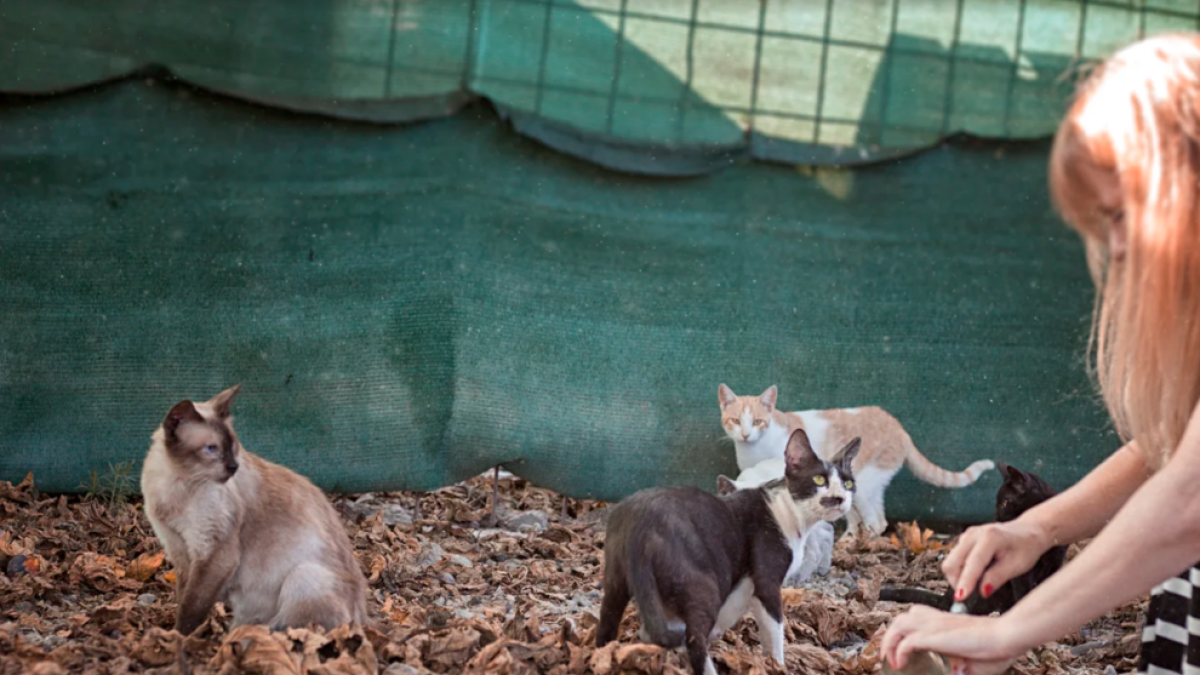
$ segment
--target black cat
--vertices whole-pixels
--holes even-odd
[[[986,615],[996,612],[1006,612],[1039,584],[1059,570],[1065,561],[1067,546],[1057,546],[1046,551],[1030,570],[1008,581],[986,599],[976,591],[964,602],[970,615]],[[1012,521],[1029,509],[1053,497],[1057,492],[1039,476],[1001,463],[996,463],[1004,481],[996,495],[995,522]],[[940,594],[922,589],[895,587],[881,588],[879,600],[924,604],[948,611],[953,603],[954,588]]]
[[[608,519],[603,594],[596,644],[598,648],[616,639],[623,612],[631,598],[636,602],[642,625],[641,640],[669,648],[686,646],[694,675],[716,675],[709,653],[709,641],[734,625],[749,608],[754,612],[763,649],[781,666],[785,663],[781,584],[792,569],[802,563],[806,535],[816,523],[843,517],[852,505],[854,485],[851,467],[861,443],[856,437],[828,463],[815,454],[804,431],[796,430],[787,442],[785,478],[720,497],[696,488],[660,488],[641,491],[615,506]]]

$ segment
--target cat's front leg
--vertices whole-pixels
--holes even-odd
[[[240,559],[235,536],[231,547],[219,549],[207,560],[193,561],[187,572],[186,580],[180,590],[175,629],[183,635],[190,635],[204,624],[213,605],[225,595],[228,583],[238,566]]]
[[[862,525],[862,517],[855,504],[847,513],[846,517],[847,523],[847,529],[839,540],[851,539],[857,537]]]
[[[776,661],[779,666],[784,666],[785,661],[784,657],[785,639],[782,620],[782,604],[780,592],[776,589],[773,593],[756,594],[752,607],[752,611],[756,622],[759,628],[759,636],[764,652]]]

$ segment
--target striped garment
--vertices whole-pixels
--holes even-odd
[[[1184,674],[1200,675],[1200,593],[1196,590],[1200,583],[1200,563],[1185,572],[1155,587],[1152,591],[1142,638],[1142,644],[1136,672],[1151,675]]]

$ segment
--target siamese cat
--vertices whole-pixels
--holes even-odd
[[[178,611],[174,628],[187,636],[204,624],[214,603],[222,600],[233,610],[234,624],[265,624],[275,629],[318,624],[328,629],[345,623],[366,623],[366,582],[339,517],[323,493],[305,478],[243,449],[233,429],[229,406],[241,387],[237,385],[200,404],[185,400],[172,407],[154,434],[140,480],[146,514],[177,574]]]
[[[641,639],[668,648],[686,647],[694,675],[716,675],[708,645],[752,609],[764,650],[781,666],[785,663],[781,584],[802,561],[806,538],[817,523],[839,519],[851,508],[855,486],[852,467],[861,442],[855,438],[826,462],[815,453],[804,430],[796,430],[786,444],[784,476],[765,485],[718,496],[693,487],[648,489],[631,496],[613,508],[608,520],[603,595],[596,643],[599,648],[617,638],[624,610],[632,597],[642,620]]]

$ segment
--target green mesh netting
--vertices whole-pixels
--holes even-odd
[[[749,165],[687,180],[634,178],[553,153],[512,134],[488,109],[472,106],[463,115],[410,127],[352,124],[286,113],[141,79],[62,96],[0,102],[0,479],[16,480],[32,469],[44,490],[74,490],[92,469],[143,457],[153,428],[172,403],[242,382],[237,424],[247,448],[297,469],[330,490],[430,489],[500,464],[568,495],[616,498],[652,484],[689,483],[712,487],[717,473],[735,471],[732,447],[721,439],[715,392],[721,381],[744,393],[779,384],[781,406],[792,409],[879,404],[896,413],[928,456],[949,469],[986,456],[1036,470],[1060,486],[1074,480],[1116,446],[1082,369],[1091,288],[1078,241],[1050,212],[1045,187],[1046,144],[951,146],[886,166],[848,170]],[[989,516],[997,478],[958,492],[929,488],[903,472],[888,493],[889,516],[971,520]],[[251,22],[235,33],[256,45]]]
[[[1071,89],[1073,69],[1145,34],[1200,28],[1197,0],[449,0],[295,0],[285,3],[154,1],[0,0],[0,92],[53,93],[124,75],[146,66],[160,66],[196,85],[274,105],[353,119],[407,121],[449,114],[475,96],[486,97],[523,132],[565,152],[632,173],[677,175],[706,172],[745,155],[787,163],[850,164],[906,154],[958,132],[997,138],[1036,138],[1050,133]]]

